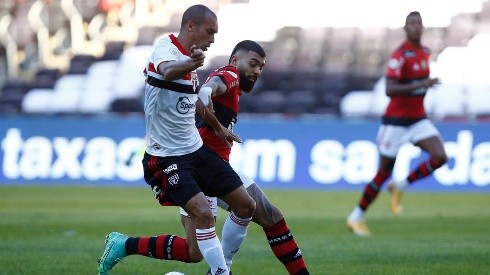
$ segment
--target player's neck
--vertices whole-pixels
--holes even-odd
[[[419,40],[407,39],[408,43],[414,47],[416,48],[420,48],[422,47],[421,45],[421,41]]]

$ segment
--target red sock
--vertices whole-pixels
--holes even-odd
[[[373,180],[366,185],[362,196],[359,202],[359,207],[365,211],[374,200],[377,196],[384,182],[387,180],[391,173],[390,172],[379,170]]]
[[[301,275],[305,275],[309,274],[305,263],[300,250],[291,233],[284,219],[279,222],[271,227],[263,229],[265,233],[272,250],[275,255],[283,264],[286,268],[290,274]]]
[[[185,239],[174,235],[159,235],[161,236],[145,237],[129,237],[125,245],[127,254],[132,255],[136,254],[148,257],[157,258],[157,259],[174,260],[188,263],[189,261],[188,247]]]
[[[436,169],[442,166],[442,164],[433,159],[429,159],[431,160],[422,163],[413,171],[410,173],[407,179],[409,183],[411,183],[417,180],[425,177],[431,174]]]

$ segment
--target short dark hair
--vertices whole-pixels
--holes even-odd
[[[408,20],[409,17],[413,16],[417,16],[421,17],[421,16],[420,12],[416,11],[413,11],[409,13],[406,18],[405,25],[407,24]]]
[[[229,60],[230,63],[231,61],[231,57],[237,53],[237,52],[242,50],[249,51],[253,51],[260,55],[262,58],[266,58],[266,54],[263,48],[257,42],[250,40],[243,40],[236,45],[231,54]]]
[[[195,22],[195,23],[199,25],[204,19],[206,15],[211,15],[215,18],[217,18],[216,14],[210,9],[204,5],[200,4],[198,4],[190,7],[185,10],[182,16],[181,27],[182,28],[184,27],[187,22],[191,20]]]

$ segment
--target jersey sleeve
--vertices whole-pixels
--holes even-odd
[[[175,61],[179,60],[179,49],[173,44],[172,44],[170,40],[164,39],[160,39],[156,45],[155,48],[153,55],[153,61],[155,68],[158,68],[158,65],[163,62],[170,61]]]
[[[402,69],[405,61],[400,51],[396,51],[398,52],[393,53],[390,58],[387,65],[386,74],[385,73],[386,78],[390,78],[401,79],[402,75]]]
[[[227,86],[227,90],[229,90],[239,84],[239,77],[238,72],[236,68],[227,66],[220,69],[214,72],[210,77],[210,78],[213,76],[217,76],[221,78],[226,85]]]

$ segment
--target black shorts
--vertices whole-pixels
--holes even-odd
[[[143,160],[144,176],[146,182],[152,189],[156,198],[162,206],[173,205],[177,205],[183,207],[190,199],[201,191],[208,196],[219,197],[227,194],[231,192],[242,185],[240,178],[227,161],[224,161],[221,157],[210,148],[203,146],[195,152],[180,156],[172,156],[164,157],[152,156],[145,152]]]

